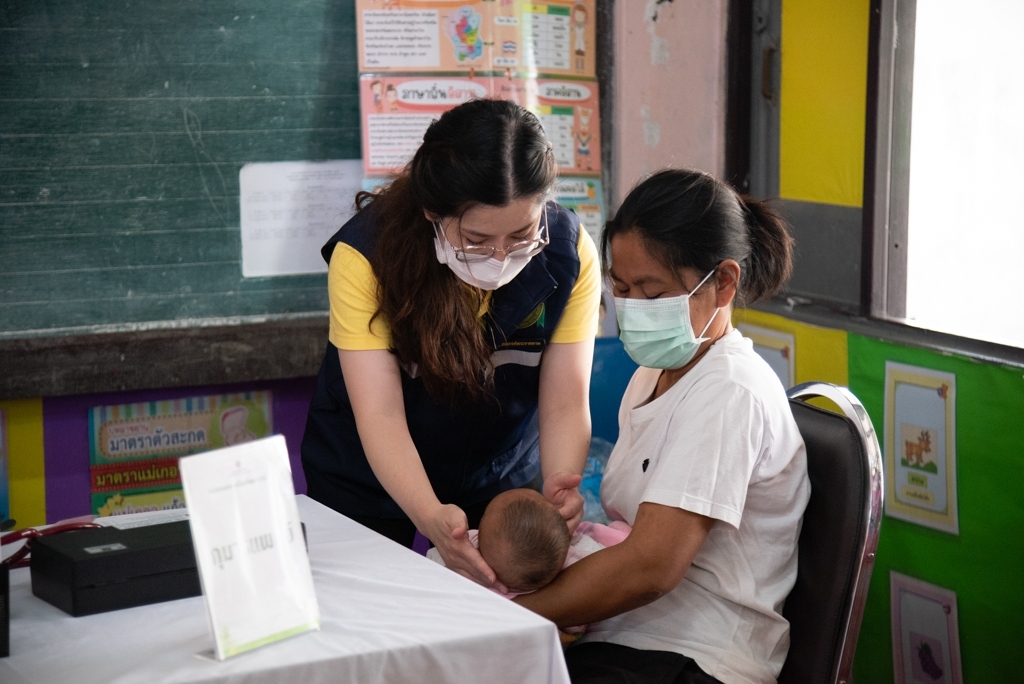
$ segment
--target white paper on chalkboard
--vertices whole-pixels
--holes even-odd
[[[240,171],[240,203],[243,277],[258,277],[322,273],[327,271],[327,265],[321,257],[320,248],[354,213],[354,196],[361,188],[363,176],[362,160],[333,160],[313,162],[270,162],[245,164]]]

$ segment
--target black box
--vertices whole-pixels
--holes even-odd
[[[200,595],[201,588],[188,520],[124,529],[107,527],[68,531],[31,540],[31,577],[33,594],[73,616],[82,616]]]

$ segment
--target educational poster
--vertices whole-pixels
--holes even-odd
[[[327,272],[327,263],[321,258],[320,247],[354,214],[354,197],[361,187],[363,173],[361,160],[333,160],[313,162],[270,162],[244,164],[239,174],[242,259],[243,277],[259,277]]]
[[[356,0],[359,72],[414,72],[468,73],[506,70],[548,74],[553,76],[596,77],[595,20],[596,0],[529,2],[512,0]]]
[[[426,129],[443,112],[467,101],[490,96],[489,79],[477,79],[450,77],[363,75],[360,81],[360,97],[363,128],[363,159],[365,172],[369,175],[385,175],[399,172],[409,162],[421,143]]]
[[[360,98],[363,127],[363,150],[364,170],[367,175],[389,175],[401,171],[417,150],[429,125],[445,111],[472,99],[492,97],[512,100],[537,114],[552,145],[561,173],[567,175],[599,176],[601,168],[599,100],[596,82],[582,82],[500,76],[457,77],[453,76],[399,76],[383,74],[363,74],[360,83]]]
[[[747,324],[738,324],[738,328],[742,334],[753,342],[754,351],[764,359],[779,378],[784,387],[788,390],[795,385],[795,337],[791,334]]]
[[[561,177],[558,182],[555,189],[555,198],[558,203],[575,212],[579,217],[581,224],[593,239],[596,245],[600,246],[600,236],[605,222],[604,217],[604,199],[601,181],[595,178],[583,178]]]
[[[955,592],[891,571],[890,577],[891,615],[894,673],[894,684],[962,684],[962,675],[958,632],[957,601]]]
[[[599,98],[598,87],[595,81],[566,81],[542,78],[499,78],[494,79],[493,96],[514,101],[528,109],[537,115],[553,148],[562,175],[571,175],[599,176],[601,168]]]
[[[885,511],[890,516],[958,535],[956,471],[955,408],[955,378],[953,374],[891,362],[886,362],[884,447],[886,467]]]
[[[89,414],[90,448],[90,474],[93,512],[99,516],[180,507],[181,491],[178,457],[262,438],[272,433],[272,401],[270,392],[252,392],[241,394],[205,396],[182,399],[109,406],[92,407]]]
[[[0,409],[0,524],[10,518],[10,511],[9,458],[7,444],[7,432],[6,413]]]

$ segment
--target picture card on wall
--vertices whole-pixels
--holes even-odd
[[[955,592],[891,570],[890,576],[891,624],[895,684],[962,684],[962,677],[958,629],[957,600]]]
[[[795,383],[795,335],[748,324],[742,323],[737,325],[742,334],[753,342],[754,351],[764,359],[776,374],[786,389],[793,387]]]
[[[959,534],[957,500],[956,459],[956,377],[949,373],[887,361],[885,381],[885,419],[884,432],[885,476],[885,512],[889,516],[954,534]]]

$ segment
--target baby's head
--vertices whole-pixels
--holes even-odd
[[[486,509],[479,526],[479,550],[484,559],[495,572],[499,581],[512,591],[520,593],[537,590],[551,582],[563,567],[570,544],[571,536],[564,520],[556,507],[536,491],[525,489],[513,489],[497,495]]]

